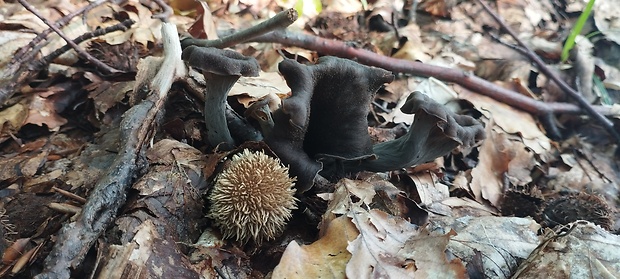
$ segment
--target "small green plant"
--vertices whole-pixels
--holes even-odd
[[[561,55],[561,59],[562,63],[566,62],[568,58],[570,50],[574,47],[576,38],[581,32],[588,18],[591,13],[595,0],[589,0],[584,10],[578,19],[570,33],[563,47]]]
[[[367,0],[360,0],[363,8],[365,10],[369,9],[368,8],[368,4]]]
[[[305,13],[303,13],[306,7],[305,6],[307,5],[315,11],[317,12],[315,13],[320,13],[322,10],[322,5],[321,0],[298,0],[295,5],[294,7],[297,12],[299,15],[303,15]],[[306,1],[306,3],[303,2]]]

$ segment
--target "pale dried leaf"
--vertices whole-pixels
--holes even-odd
[[[497,214],[497,210],[488,205],[481,204],[471,199],[467,198],[449,197],[441,202],[441,204],[451,207],[451,216],[455,217],[468,216],[486,216],[493,215]]]
[[[439,182],[437,177],[434,173],[430,172],[422,172],[414,175],[410,175],[411,179],[415,182],[416,186],[415,188],[420,199],[422,205],[427,206],[425,207],[434,212],[444,212],[449,211],[446,206],[440,202],[444,200],[449,197],[449,191],[448,186],[443,184]]]
[[[475,94],[467,90],[463,89],[459,91],[459,97],[470,101],[481,113],[485,114],[488,118],[492,118],[496,125],[502,128],[503,131],[510,134],[518,134],[522,139],[526,146],[531,149],[537,154],[544,155],[551,150],[551,142],[540,129],[531,114],[518,110],[508,105],[494,100],[488,97],[479,94]]]
[[[466,263],[472,263],[477,252],[482,254],[482,271],[487,278],[507,278],[516,267],[520,259],[525,259],[536,247],[540,243],[536,233],[540,226],[530,218],[502,217],[491,216],[477,217],[466,216],[459,218],[443,217],[432,220],[429,230],[449,232],[453,229],[457,234],[448,242],[447,250]]]
[[[340,216],[329,223],[326,233],[320,239],[309,245],[305,245],[299,246],[294,240],[289,244],[283,254],[279,264],[275,268],[272,274],[272,278],[345,278],[345,267],[351,256],[347,249],[348,242],[353,240],[360,234],[347,216]]]
[[[543,245],[539,246],[519,268],[518,278],[526,279],[533,278],[620,278],[620,236],[614,235],[598,226],[588,222],[581,221],[572,224],[575,228],[567,234],[560,232],[563,236],[554,236],[544,241]]]
[[[606,38],[611,40],[620,45],[620,18],[618,15],[618,7],[620,7],[620,1],[616,0],[606,0],[604,1],[596,1],[593,8],[594,21],[598,30],[604,34]]]
[[[360,233],[358,237],[348,245],[347,249],[352,255],[351,259],[347,265],[346,272],[348,278],[411,278],[415,271],[413,264],[407,261],[406,257],[398,253],[405,247],[406,240],[419,235],[418,227],[398,217],[391,216],[384,212],[377,210],[366,211],[356,205],[348,214],[358,229]]]
[[[440,234],[423,230],[419,236],[408,239],[402,252],[402,255],[412,260],[416,270],[414,276],[418,278],[468,278],[466,269],[461,260],[457,258],[448,259],[446,250],[451,238],[457,234],[452,230],[445,234]]]
[[[482,144],[480,148],[479,162],[471,172],[472,180],[470,185],[470,189],[476,197],[477,201],[482,202],[486,200],[497,207],[499,204],[504,185],[504,176],[508,170],[509,163],[515,156],[514,144],[508,139],[504,133],[495,132],[491,127],[493,125],[488,125],[486,129],[487,133],[487,138]]]
[[[329,194],[327,198],[329,201],[326,212],[323,214],[321,223],[319,226],[322,236],[326,232],[328,224],[339,215],[347,214],[351,210],[353,206],[359,206],[363,202],[368,202],[364,205],[366,206],[371,203],[375,193],[373,185],[367,182],[350,180],[348,179],[343,179],[335,185],[335,191]],[[354,193],[361,200],[356,203],[352,203],[350,195]]]
[[[275,94],[284,95],[291,91],[286,82],[280,74],[276,72],[267,72],[261,71],[258,77],[240,77],[239,79],[231,89],[228,96],[234,96],[244,94],[246,94],[256,100],[257,100],[270,94]]]
[[[62,125],[66,124],[67,120],[61,116],[56,112],[54,99],[42,97],[44,93],[40,93],[34,95],[31,99],[29,106],[29,113],[25,123],[29,123],[41,126],[44,124],[48,127],[50,131],[58,131]],[[50,91],[55,89],[49,88]]]

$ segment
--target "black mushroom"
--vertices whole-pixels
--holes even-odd
[[[350,60],[333,57],[323,57],[318,60],[318,63],[309,67],[312,71],[314,83],[309,125],[304,142],[304,150],[312,157],[319,159],[327,157],[349,159],[368,156],[372,154],[372,142],[368,130],[368,122],[367,117],[370,111],[370,105],[378,89],[386,83],[392,82],[394,78],[391,72],[379,68],[369,67]]]
[[[401,111],[408,114],[415,114],[414,122],[407,134],[397,139],[373,145],[373,152],[377,158],[372,160],[366,160],[356,163],[350,163],[346,169],[351,172],[363,170],[377,172],[390,171],[431,161],[448,153],[460,145],[467,147],[471,146],[484,138],[484,127],[476,120],[469,116],[455,114],[442,105],[420,92],[413,92],[408,97]]]
[[[207,130],[208,142],[214,147],[219,145],[223,149],[228,149],[235,145],[235,143],[228,128],[226,118],[226,110],[227,104],[226,100],[228,93],[237,80],[242,76],[258,76],[260,71],[259,65],[256,59],[248,57],[233,51],[207,47],[189,46],[183,50],[182,58],[191,66],[197,69],[200,69],[205,78],[206,85],[205,94],[205,108],[204,113]]]
[[[279,64],[279,69],[291,89],[292,95],[282,101],[281,107],[272,114],[273,121],[274,125],[269,135],[265,137],[265,141],[269,146],[278,156],[284,164],[289,165],[290,170],[290,174],[297,177],[296,187],[298,193],[302,193],[311,188],[318,173],[322,168],[320,163],[310,157],[303,149],[304,138],[308,127],[310,112],[310,106],[314,85],[312,73],[309,67],[304,66],[293,60],[286,59]]]
[[[321,162],[325,157],[338,159],[365,158],[372,155],[372,142],[367,131],[368,127],[367,116],[369,112],[369,105],[378,89],[385,83],[393,80],[393,75],[386,70],[365,66],[350,60],[333,57],[321,57],[316,64],[307,66],[288,59],[280,63],[279,68],[292,91],[292,96],[282,101],[282,108],[273,113],[274,126],[270,135],[266,137],[266,142],[285,164],[290,164],[291,173],[297,176],[297,184],[298,192],[304,192],[311,187],[317,174],[322,168]]]
[[[297,176],[298,194],[309,190],[316,178],[323,177],[337,179],[347,174],[362,171],[370,171],[379,172],[396,170],[433,160],[444,155],[460,145],[471,146],[485,137],[482,125],[472,117],[454,114],[441,105],[419,92],[412,93],[401,110],[406,113],[415,114],[415,120],[407,134],[400,138],[390,141],[373,145],[368,130],[368,117],[370,105],[378,89],[384,84],[393,81],[393,74],[384,70],[365,66],[349,60],[333,57],[321,57],[316,64],[307,66],[288,59],[280,63],[279,68],[292,90],[292,96],[282,101],[282,107],[273,114],[273,128],[269,136],[265,136],[265,141],[284,163],[290,165],[291,174]]]

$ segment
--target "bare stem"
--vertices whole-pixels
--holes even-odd
[[[155,3],[159,5],[162,10],[162,13],[158,14],[152,16],[152,18],[156,18],[159,19],[164,22],[168,22],[168,19],[173,12],[173,10],[165,1],[161,0],[153,0]]]

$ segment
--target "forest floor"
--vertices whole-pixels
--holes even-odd
[[[27,278],[407,278],[571,278],[620,278],[620,171],[618,163],[620,136],[620,59],[619,0],[596,1],[592,7],[583,1],[483,0],[362,1],[358,0],[297,1],[273,0],[108,0],[82,1],[0,0],[0,249],[3,253],[0,277]],[[269,155],[287,175],[278,177],[260,163],[232,168],[247,153]],[[224,40],[275,16],[285,22],[263,35],[256,33],[229,44]],[[208,92],[232,75],[234,86],[219,102]],[[193,47],[201,42],[232,51],[209,56],[207,48]],[[216,140],[222,124],[230,140]],[[257,61],[260,69],[247,70],[248,61]],[[231,193],[225,188],[224,178],[231,179]],[[228,65],[222,58],[245,62]],[[209,41],[182,40],[191,37]]]

